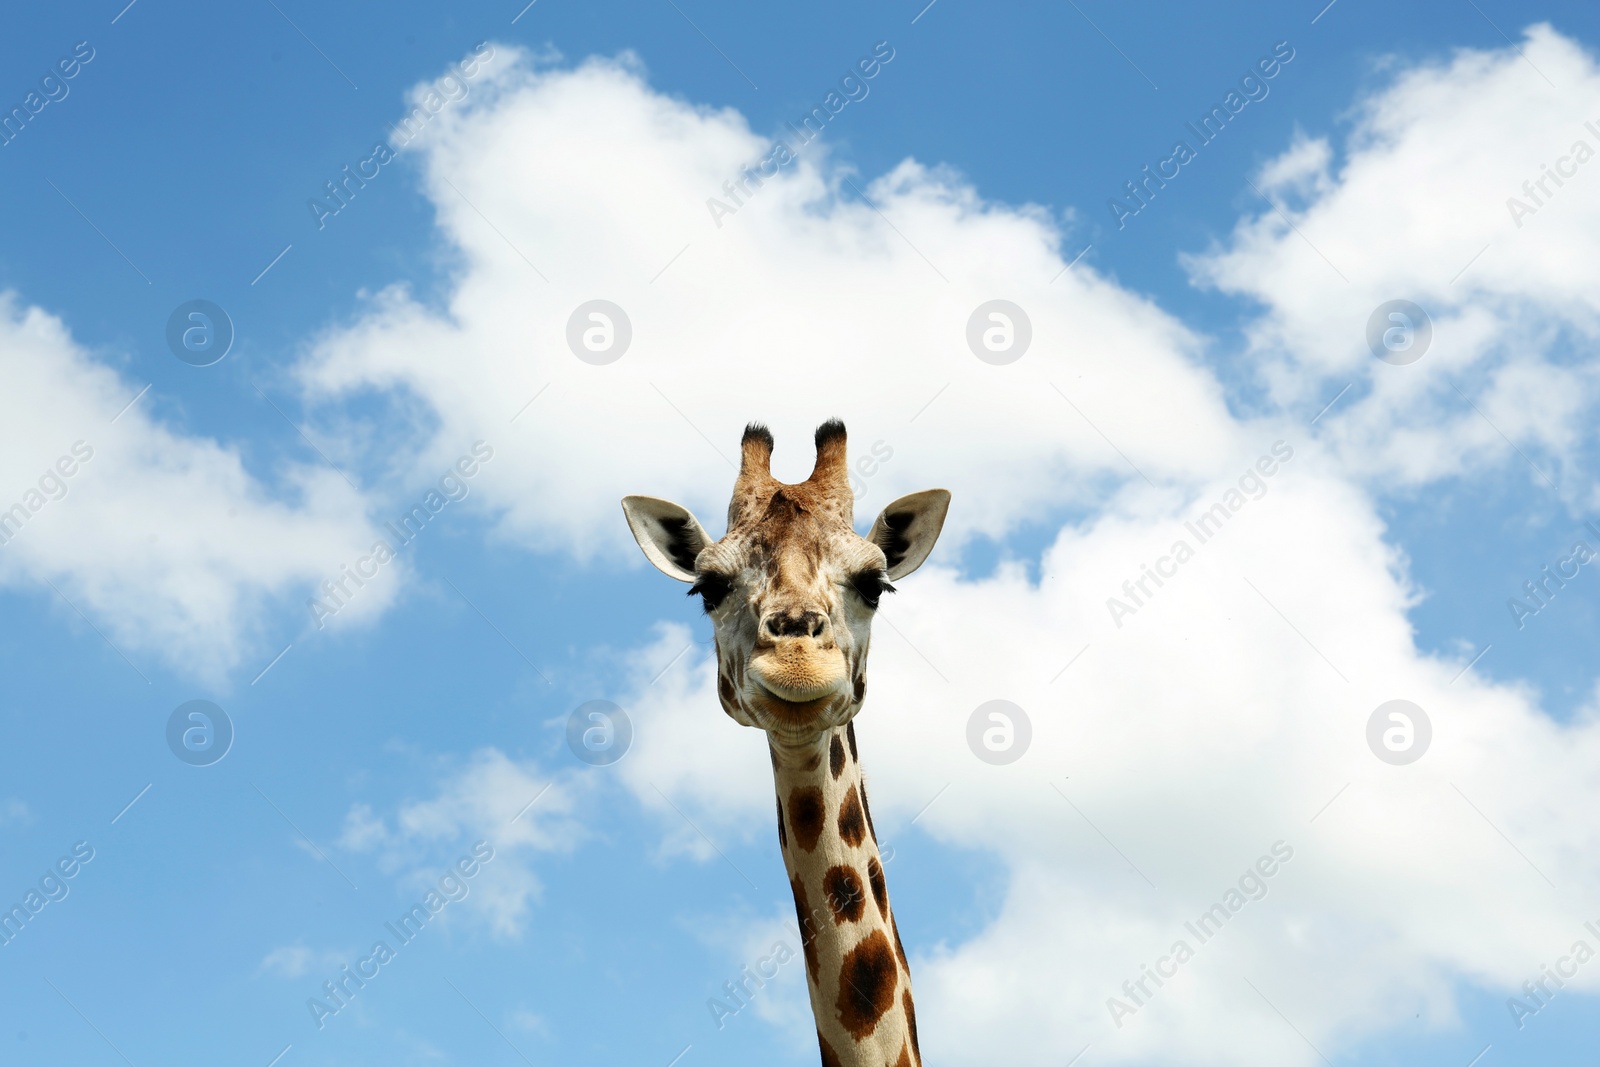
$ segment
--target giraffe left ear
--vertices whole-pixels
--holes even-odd
[[[684,582],[696,581],[695,562],[698,553],[712,541],[693,515],[686,509],[667,500],[645,496],[627,496],[621,502],[631,530],[647,559],[666,575]]]
[[[930,554],[942,529],[952,495],[945,489],[932,489],[904,496],[889,504],[876,519],[867,537],[885,553],[889,580],[897,580],[915,571]]]

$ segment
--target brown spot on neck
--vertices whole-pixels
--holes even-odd
[[[921,1063],[914,1004],[911,991],[908,987],[902,994],[902,1007],[906,1018],[911,1047],[917,1063]]]
[[[838,817],[837,826],[840,837],[850,847],[859,847],[866,839],[866,825],[857,789],[853,785],[842,802]]]
[[[888,899],[885,876],[881,865],[877,857],[871,857],[868,862],[867,871],[869,884],[881,918],[888,918]]]
[[[803,851],[808,852],[815,850],[822,833],[826,816],[821,788],[814,786],[799,786],[791,791],[788,808],[790,826],[795,842]]]
[[[894,939],[894,949],[901,965],[905,969],[907,974],[911,973],[895,918],[891,914],[890,919],[891,929]]]
[[[818,983],[818,957],[816,943],[817,931],[812,918],[807,894],[803,884],[798,878],[791,878],[791,889],[795,904],[807,973],[812,983]]]
[[[829,868],[823,879],[824,894],[832,912],[835,924],[853,923],[861,920],[865,907],[865,894],[860,875],[852,865],[836,865]]]
[[[865,781],[864,777],[860,784],[862,806],[865,816],[868,830],[875,845],[877,842],[874,825],[873,824]]]
[[[893,951],[881,930],[875,930],[845,954],[841,967],[838,996],[836,1006],[840,1023],[858,1042],[868,1036],[893,1004],[898,987],[898,972]]]
[[[844,1067],[837,1053],[830,1045],[818,1030],[818,1039],[821,1056],[821,1067]]]

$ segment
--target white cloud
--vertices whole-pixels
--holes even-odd
[[[676,623],[659,625],[656,642],[638,651],[630,690],[637,695],[625,705],[634,723],[634,743],[627,757],[616,765],[621,777],[643,805],[659,814],[666,829],[665,844],[669,852],[688,852],[703,860],[717,858],[714,848],[668,804],[666,797],[692,805],[695,823],[715,837],[776,837],[771,821],[772,796],[771,773],[765,735],[749,728],[726,729],[735,725],[721,710],[715,696],[716,664],[708,646],[692,647],[688,627]],[[717,773],[707,774],[706,767],[717,767]]]
[[[174,428],[156,417],[159,398],[148,394],[128,408],[142,387],[83,350],[58,319],[0,293],[0,489],[6,542],[0,549],[0,585],[37,592],[73,627],[81,625],[73,608],[59,601],[51,583],[133,660],[155,659],[185,673],[215,680],[260,645],[262,614],[267,605],[305,593],[373,542],[360,497],[326,467],[291,465],[276,473],[283,488],[271,489],[247,471],[236,448]],[[380,589],[366,595],[373,611],[393,592]]]
[[[477,751],[459,767],[446,767],[437,777],[431,797],[403,802],[390,820],[375,814],[370,805],[358,802],[348,812],[338,846],[348,851],[375,855],[380,870],[396,879],[400,896],[425,894],[479,840],[487,842],[495,854],[470,881],[465,904],[450,908],[451,914],[462,908],[482,916],[496,937],[520,937],[531,906],[542,891],[535,864],[537,854],[566,851],[585,835],[573,811],[590,786],[581,775],[552,775],[532,762],[516,762],[494,747]]]
[[[1449,1026],[1460,982],[1509,995],[1583,934],[1572,888],[1594,881],[1600,842],[1576,798],[1596,795],[1600,724],[1594,708],[1559,726],[1523,687],[1490,685],[1457,662],[1418,652],[1406,612],[1419,598],[1371,494],[1509,461],[1501,431],[1566,475],[1587,443],[1595,373],[1568,345],[1593,335],[1595,197],[1578,178],[1519,232],[1503,202],[1600,112],[1600,79],[1588,54],[1544,26],[1533,28],[1523,51],[1467,52],[1408,73],[1368,101],[1336,172],[1331,141],[1301,136],[1260,178],[1296,223],[1264,210],[1192,267],[1197,280],[1262,301],[1250,346],[1271,389],[1262,415],[1234,418],[1184,326],[1081,264],[1062,276],[1057,234],[1041,211],[990,204],[953,176],[909,162],[864,187],[883,214],[859,203],[827,157],[814,152],[716,229],[702,206],[727,175],[766,150],[735,113],[701,110],[652,92],[629,65],[595,60],[569,71],[500,66],[496,86],[441,117],[420,144],[425,184],[462,271],[439,311],[391,288],[352,326],[327,333],[299,369],[306,392],[336,420],[340,398],[369,388],[421,397],[438,428],[416,461],[430,470],[481,436],[500,450],[477,498],[520,543],[582,554],[626,545],[615,498],[640,491],[681,498],[716,529],[739,425],[753,417],[776,424],[779,477],[804,476],[809,428],[827,413],[846,417],[858,452],[881,438],[895,456],[866,486],[870,505],[936,482],[956,490],[950,541],[1076,507],[1031,583],[1021,563],[972,582],[936,563],[905,583],[876,635],[873,693],[859,727],[879,829],[908,850],[920,835],[993,856],[1008,888],[995,920],[972,939],[914,946],[923,1044],[952,1064],[1069,1055],[1090,1041],[1101,1060],[1284,1064],[1317,1062],[1277,1012],[1333,1055],[1418,1016]],[[669,846],[707,854],[658,790],[713,834],[771,834],[772,802],[761,738],[720,715],[704,649],[650,681],[689,638],[671,625],[639,653],[633,696],[638,741],[621,777],[662,821]],[[1120,1030],[1105,1006],[1279,839],[1295,850],[1263,901],[1250,904]],[[495,812],[536,777],[510,767],[492,799],[456,785],[388,827],[358,813],[350,842],[447,837],[469,812]],[[1377,364],[1362,338],[1372,308],[1402,296],[1433,312],[1434,350],[1409,369]],[[971,709],[997,696],[1020,703],[1034,719],[1033,749],[1014,767],[987,767],[964,748]],[[1009,368],[983,365],[964,346],[967,314],[998,295],[1029,309],[1035,348]],[[587,366],[563,347],[567,315],[595,296],[623,304],[634,323],[633,348],[612,366]],[[1367,716],[1390,698],[1415,700],[1433,717],[1434,746],[1419,764],[1391,768],[1365,748]],[[1204,546],[1184,527],[1279,438],[1297,455]],[[1183,537],[1199,551],[1117,627],[1105,602]],[[1313,432],[1304,423],[1345,380],[1359,385]],[[1126,479],[1130,460],[1159,487]],[[948,784],[912,831],[909,818]]]
[[[706,922],[699,929],[700,936],[711,946],[722,951],[729,962],[726,974],[706,984],[710,992],[705,1007],[719,1031],[754,1025],[757,1019],[778,1030],[795,1057],[802,1060],[815,1055],[816,1026],[811,1012],[802,950],[793,908],[785,901],[777,910],[744,923]]]
[[[1584,934],[1582,904],[1570,891],[1600,876],[1600,834],[1567,799],[1600,790],[1600,724],[1591,710],[1570,726],[1556,725],[1518,688],[1492,686],[1414,648],[1404,610],[1415,598],[1368,499],[1318,470],[1327,457],[1303,451],[1118,630],[1104,601],[1172,546],[1200,505],[1151,514],[1114,507],[1083,526],[1066,529],[1044,559],[1037,587],[1016,567],[974,583],[934,566],[905,581],[887,616],[908,641],[879,624],[870,668],[874,695],[857,724],[879,832],[906,853],[920,847],[907,821],[947,783],[950,787],[916,824],[943,844],[993,854],[1008,887],[994,923],[969,942],[913,946],[923,1043],[951,1062],[978,1064],[1094,1045],[1098,1060],[1209,1063],[1317,1063],[1244,981],[1249,979],[1328,1055],[1421,1013],[1435,1026],[1453,1020],[1453,981],[1471,981],[1510,995]],[[670,724],[671,742],[638,749],[631,780],[666,780],[691,818],[770,834],[771,797],[764,754],[734,750],[751,733],[718,713],[712,672],[691,663],[680,688],[644,690],[630,700],[641,723]],[[1421,762],[1401,769],[1378,762],[1363,740],[1369,713],[1394,697],[1415,701],[1432,716],[1434,745]],[[1020,703],[1033,721],[1033,745],[1021,762],[1001,769],[979,763],[964,745],[967,716],[995,697]],[[1254,902],[1206,946],[1184,930],[1279,839],[1295,851]],[[1116,1029],[1105,1002],[1183,938],[1197,954],[1145,1009]],[[1561,890],[1554,890],[1497,835],[1501,829]],[[1579,975],[1578,989],[1600,990],[1599,970]],[[1098,833],[1102,832],[1155,884],[1153,890]],[[698,776],[680,773],[685,751],[697,753]],[[1005,620],[1004,625],[952,626],[950,620]],[[1086,643],[1089,650],[1053,683],[1051,679]],[[640,654],[655,663],[666,642]]]
[[[1321,423],[1348,470],[1387,486],[1406,485],[1466,473],[1485,464],[1523,464],[1504,438],[1517,443],[1581,506],[1599,499],[1583,450],[1593,448],[1591,411],[1600,392],[1596,363],[1586,357],[1600,332],[1600,161],[1575,162],[1574,151],[1600,156],[1600,70],[1590,52],[1543,24],[1530,27],[1516,49],[1460,50],[1447,59],[1400,70],[1391,85],[1362,102],[1338,165],[1328,138],[1299,136],[1284,154],[1264,165],[1256,181],[1279,208],[1262,207],[1240,222],[1226,245],[1187,260],[1197,282],[1259,301],[1267,310],[1250,325],[1251,353],[1277,404],[1312,415],[1349,382],[1355,386]],[[1376,361],[1366,341],[1367,319],[1380,304],[1398,298],[1423,306],[1433,320],[1433,344],[1420,363],[1400,368]],[[1546,183],[1533,216],[1508,208],[1511,197],[1529,203],[1524,187],[1558,166],[1570,174]]]
[[[531,546],[569,551],[630,550],[616,501],[630,491],[683,498],[715,529],[741,426],[750,419],[767,419],[778,436],[777,473],[798,481],[810,470],[810,431],[830,414],[844,417],[861,446],[881,440],[895,454],[867,484],[864,511],[939,480],[958,493],[951,530],[1002,532],[1026,516],[1100,497],[1102,483],[1130,471],[1096,426],[1152,479],[1193,476],[1197,457],[1227,451],[1236,433],[1215,383],[1190,360],[1199,342],[1154,305],[1079,265],[1064,275],[1058,233],[1043,210],[987,203],[954,176],[907,161],[878,180],[852,179],[878,207],[864,205],[817,146],[717,228],[704,205],[729,176],[768,148],[736,112],[702,110],[653,92],[628,63],[592,60],[572,70],[537,70],[511,57],[489,74],[497,84],[441,114],[416,143],[426,188],[462,270],[440,311],[393,287],[371,298],[355,325],[328,332],[299,369],[309,397],[331,402],[368,388],[422,396],[433,435],[418,463],[430,469],[449,462],[466,443],[483,437],[498,450],[478,498],[503,516],[503,532]],[[1032,319],[1032,348],[1010,367],[980,363],[964,341],[969,314],[996,296],[1019,303]],[[607,367],[581,363],[564,342],[569,315],[594,297],[621,304],[633,324],[631,348]]]

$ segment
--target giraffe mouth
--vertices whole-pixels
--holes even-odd
[[[828,713],[847,689],[844,670],[833,670],[834,663],[818,664],[823,669],[798,672],[791,669],[779,672],[762,670],[759,659],[753,662],[746,678],[747,700],[755,709],[780,722],[796,725],[810,724]]]
[[[752,679],[747,694],[747,701],[760,716],[790,726],[811,726],[826,715],[838,702],[842,691],[840,686],[830,686],[805,699],[793,699],[793,690],[780,690],[784,695],[765,684]]]
[[[755,687],[776,699],[793,704],[809,703],[830,697],[844,687],[848,674],[843,655],[837,647],[822,649],[798,647],[798,642],[785,642],[778,647],[757,653],[749,662],[748,679]]]
[[[842,688],[838,683],[831,680],[824,684],[801,689],[797,689],[782,685],[769,680],[751,678],[757,695],[786,704],[795,706],[814,704],[830,700],[838,694]]]
[[[779,641],[774,647],[760,651],[749,662],[745,680],[746,700],[757,713],[769,721],[795,727],[810,727],[829,715],[849,689],[849,679],[844,655],[837,646],[817,648],[811,641],[791,640]]]

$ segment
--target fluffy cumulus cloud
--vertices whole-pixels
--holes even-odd
[[[771,148],[736,112],[706,110],[653,92],[630,62],[591,60],[573,69],[538,69],[526,59],[495,65],[493,86],[438,116],[413,146],[445,240],[460,254],[460,276],[439,310],[397,287],[377,294],[357,323],[324,336],[299,369],[310,399],[333,401],[370,389],[426,399],[433,443],[425,464],[447,464],[467,441],[486,438],[498,452],[483,498],[503,514],[503,530],[525,544],[563,550],[626,547],[616,501],[629,491],[681,498],[717,530],[741,430],[751,418],[769,421],[778,437],[777,474],[798,481],[810,471],[810,431],[831,414],[844,417],[858,443],[884,457],[858,478],[865,509],[942,480],[959,495],[954,527],[1000,532],[1028,516],[1097,498],[1102,484],[1137,467],[1153,480],[1194,475],[1198,458],[1228,450],[1237,434],[1215,383],[1193,363],[1197,339],[1157,307],[1081,267],[1064,273],[1057,231],[1044,211],[988,203],[954,176],[909,161],[873,181],[832,166],[817,141],[716,224],[705,203]],[[966,342],[969,316],[990,299],[1007,299],[1026,310],[1032,339],[1022,360],[1004,367],[979,361]],[[603,366],[579,360],[567,343],[569,318],[595,298],[621,306],[632,328],[624,355]]]
[[[1092,1044],[1102,1062],[1318,1063],[1276,1008],[1328,1055],[1420,1014],[1436,1027],[1451,1023],[1459,981],[1516,995],[1598,920],[1570,890],[1599,876],[1593,826],[1564,802],[1600,789],[1600,725],[1592,713],[1559,727],[1519,688],[1486,685],[1460,661],[1424,657],[1413,647],[1404,611],[1414,598],[1368,499],[1320,471],[1330,458],[1307,445],[1265,482],[1269,487],[1202,544],[1186,525],[1238,483],[1219,480],[1194,504],[1159,511],[1115,505],[1063,533],[1045,555],[1037,585],[1017,566],[976,584],[935,566],[907,579],[878,626],[870,670],[876,695],[857,724],[881,835],[907,852],[924,832],[943,845],[994,853],[1007,878],[996,921],[969,941],[924,945],[915,953],[924,1045],[954,1063],[1036,1062]],[[646,723],[671,736],[670,747],[745,760],[676,790],[691,816],[770,833],[770,783],[757,782],[764,763],[717,710],[710,659],[685,666],[677,689],[640,691],[637,779],[668,775],[680,757],[645,746]],[[1423,761],[1399,768],[1380,762],[1366,746],[1368,716],[1388,699],[1409,699],[1429,713],[1435,737]],[[981,764],[966,747],[967,719],[982,702],[1012,700],[1028,713],[1034,736],[1025,757],[1006,768]],[[1195,551],[1128,616],[1106,605],[1182,540]],[[1005,625],[951,627],[949,619],[1006,619]],[[1226,919],[1189,931],[1218,902]],[[1600,990],[1600,969],[1589,968],[1576,986]],[[1159,988],[1144,973],[1158,965],[1170,975]],[[912,831],[906,823],[948,783]],[[1265,856],[1271,876],[1246,876]],[[1179,940],[1193,956],[1176,962]]]
[[[1592,505],[1597,486],[1582,468],[1594,457],[1591,411],[1600,387],[1591,351],[1600,328],[1600,71],[1592,52],[1545,25],[1536,25],[1513,48],[1469,50],[1399,72],[1389,87],[1363,101],[1338,153],[1328,136],[1303,136],[1263,168],[1256,182],[1274,203],[1242,219],[1226,244],[1189,260],[1196,282],[1257,300],[1267,308],[1251,329],[1252,348],[1275,403],[1313,414],[1347,384],[1352,390],[1328,413],[1325,429],[1353,473],[1411,485],[1464,472],[1489,461],[1521,463],[1506,441],[1515,442],[1543,472],[1527,474],[1542,485],[1571,481],[1570,499]],[[1410,300],[1432,319],[1432,344],[1419,363],[1395,367],[1373,360],[1367,337],[1369,319],[1381,304]],[[1380,315],[1397,345],[1408,341],[1405,324]]]
[[[338,845],[346,851],[372,856],[379,870],[394,879],[398,896],[422,898],[475,842],[485,842],[494,855],[467,885],[465,910],[481,917],[495,936],[515,938],[522,933],[530,908],[542,890],[535,868],[538,854],[569,849],[581,838],[581,829],[570,813],[585,787],[581,776],[553,777],[531,762],[516,762],[492,747],[475,753],[460,765],[439,769],[431,796],[402,803],[391,818],[379,814],[363,803],[349,809]]]
[[[134,662],[160,663],[216,681],[248,653],[259,652],[263,609],[277,599],[303,593],[373,542],[360,496],[328,468],[294,465],[275,472],[276,486],[248,472],[235,447],[176,429],[159,418],[159,399],[147,394],[130,405],[144,388],[83,349],[58,319],[7,294],[0,302],[0,538],[0,585],[48,599],[73,627],[82,613]],[[391,593],[377,589],[366,600],[370,611],[379,608]]]
[[[1539,26],[1516,49],[1462,53],[1403,72],[1365,104],[1344,143],[1304,135],[1259,175],[1277,207],[1242,220],[1227,242],[1189,261],[1197,281],[1260,301],[1249,342],[1268,388],[1257,412],[1236,417],[1184,325],[1081,264],[1064,273],[1058,234],[1044,212],[988,203],[958,177],[909,161],[875,180],[852,176],[813,145],[716,225],[704,202],[768,148],[740,117],[659,95],[626,60],[552,69],[510,56],[488,90],[438,117],[414,156],[460,272],[440,306],[393,288],[308,351],[299,380],[333,423],[345,397],[376,391],[427,415],[429,469],[483,438],[498,450],[482,495],[507,539],[582,556],[624,547],[616,497],[638,491],[681,498],[717,530],[739,426],[752,417],[775,424],[780,478],[808,471],[807,430],[828,413],[846,418],[859,457],[880,443],[893,455],[860,477],[864,512],[905,491],[943,482],[957,494],[944,559],[964,537],[1044,518],[1064,523],[1033,576],[1021,562],[970,581],[936,560],[883,608],[860,735],[880,830],[907,850],[927,841],[993,855],[1006,887],[992,921],[971,937],[915,946],[924,1045],[947,1063],[1057,1062],[1092,1044],[1097,1061],[1310,1064],[1415,1018],[1450,1027],[1463,983],[1511,996],[1600,921],[1572,891],[1600,876],[1600,839],[1574,798],[1600,788],[1600,723],[1593,707],[1557,725],[1524,688],[1490,685],[1458,659],[1419,653],[1406,614],[1419,595],[1379,516],[1379,489],[1477,475],[1513,460],[1506,438],[1562,476],[1589,445],[1594,367],[1573,354],[1593,334],[1595,197],[1588,158],[1525,217],[1505,205],[1549,165],[1571,170],[1578,140],[1599,149],[1600,76],[1583,48]],[[708,651],[693,648],[657,679],[689,637],[671,624],[637,655],[636,744],[621,777],[662,820],[669,846],[697,850],[668,798],[712,834],[770,834],[771,800],[761,739],[718,712]],[[489,752],[476,786],[406,810],[397,824],[357,811],[346,844],[397,847],[532,795],[533,777]],[[1376,362],[1364,336],[1372,309],[1392,298],[1423,304],[1434,320],[1433,348],[1405,368]],[[964,740],[972,709],[997,697],[1020,704],[1032,721],[1032,748],[1009,767],[978,762]],[[1432,718],[1433,744],[1421,762],[1392,767],[1367,748],[1368,716],[1390,699],[1412,700]],[[965,341],[971,311],[997,297],[1027,309],[1033,345],[1015,364],[981,362]],[[594,298],[625,308],[633,338],[620,360],[582,361],[567,346],[568,317]],[[764,918],[737,945],[746,954],[777,935]],[[1351,393],[1313,427],[1309,417],[1346,382]],[[779,989],[759,1015],[792,1021]],[[1600,962],[1568,984],[1600,988]]]
[[[669,832],[665,842],[669,851],[686,851],[706,859],[716,854],[689,826],[671,824],[666,796],[693,805],[699,825],[719,835],[749,836],[767,831],[767,819],[751,814],[771,807],[771,773],[764,734],[752,729],[733,729],[715,699],[716,667],[708,646],[695,647],[686,626],[671,624],[659,626],[656,642],[638,651],[630,690],[636,695],[629,705],[636,720],[635,739],[629,758],[617,766],[622,778],[645,805],[660,812]],[[703,773],[707,765],[720,768],[715,776]]]

